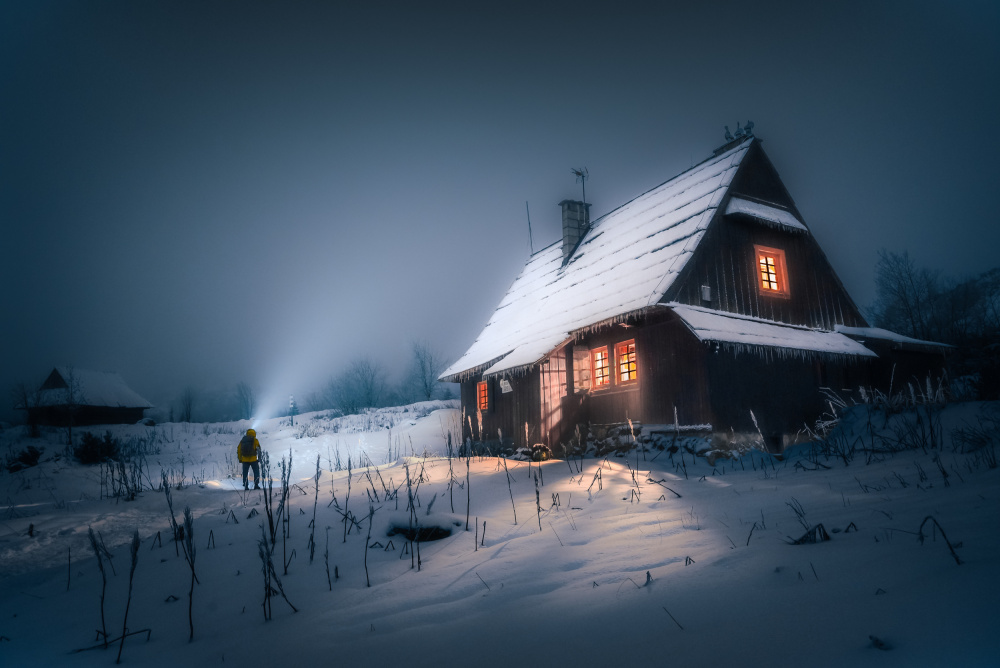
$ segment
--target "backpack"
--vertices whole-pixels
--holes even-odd
[[[240,442],[239,448],[240,456],[246,459],[250,459],[255,457],[255,438],[248,435],[244,435]]]

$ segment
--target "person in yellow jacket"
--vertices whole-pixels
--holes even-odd
[[[238,459],[242,464],[242,471],[243,485],[244,489],[248,489],[248,472],[252,467],[254,474],[254,489],[260,489],[259,485],[260,471],[258,459],[261,448],[254,429],[248,429],[243,437],[237,446],[237,455]]]

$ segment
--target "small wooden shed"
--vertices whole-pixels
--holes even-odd
[[[151,404],[129,387],[118,374],[65,367],[55,367],[39,389],[39,398],[35,406],[29,406],[29,423],[59,426],[73,425],[80,426],[103,424],[130,424],[142,420],[146,409],[152,408]]]

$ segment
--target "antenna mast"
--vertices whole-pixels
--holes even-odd
[[[525,201],[529,233],[529,245],[531,254],[533,254],[533,246],[532,233],[530,219],[530,211],[528,205],[528,201]]]
[[[577,178],[577,180],[581,182],[582,186],[583,203],[586,204],[585,183],[587,178],[589,178],[589,173],[588,168],[584,167],[579,169],[571,169],[571,171]]]

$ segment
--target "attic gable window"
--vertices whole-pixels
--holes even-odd
[[[777,249],[754,245],[757,267],[759,291],[763,295],[769,295],[783,297],[789,297],[789,290],[784,251]]]
[[[592,350],[592,362],[593,372],[592,376],[594,389],[600,389],[609,386],[610,382],[610,361],[607,346]]]
[[[615,354],[618,370],[617,382],[622,384],[637,381],[637,371],[635,343],[633,339],[625,342],[618,343],[615,348]]]
[[[477,399],[478,409],[481,411],[485,411],[489,409],[488,394],[488,385],[486,381],[480,381],[477,386]]]

